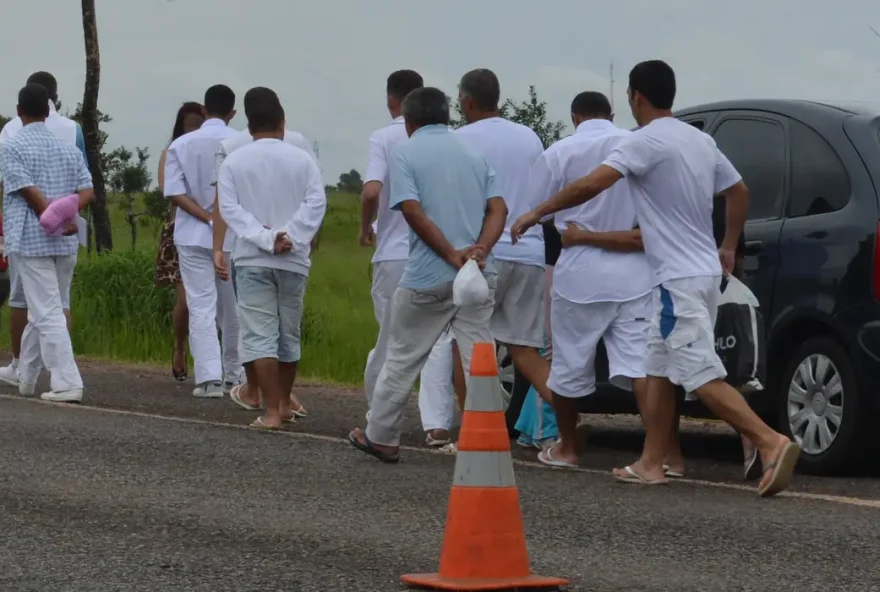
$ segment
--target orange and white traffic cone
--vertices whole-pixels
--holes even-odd
[[[403,575],[401,580],[409,586],[439,590],[464,591],[498,591],[536,588],[551,589],[568,585],[565,579],[536,576],[531,573],[501,396],[494,344],[478,343],[473,348],[467,394],[458,444],[454,478],[450,496],[439,573]]]

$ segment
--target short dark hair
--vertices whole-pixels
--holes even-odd
[[[403,102],[402,109],[405,119],[415,126],[420,127],[430,125],[448,125],[450,119],[449,102],[445,93],[439,89],[431,87],[426,87],[412,91]]]
[[[21,116],[37,118],[47,117],[49,113],[49,92],[43,85],[35,83],[29,83],[20,90],[18,96],[18,105]]]
[[[603,93],[592,91],[585,91],[577,95],[573,100],[571,104],[571,113],[577,115],[584,117],[598,117],[610,119],[612,115],[612,109],[608,99]]]
[[[58,95],[58,88],[57,81],[51,73],[43,71],[33,73],[27,80],[25,84],[39,84],[46,88],[48,94],[47,105],[49,100],[57,101]]]
[[[422,76],[413,70],[399,70],[394,72],[388,77],[386,89],[388,95],[398,100],[403,101],[409,93],[416,89],[423,88],[424,84]]]
[[[465,74],[460,81],[459,88],[460,92],[474,101],[479,109],[485,111],[497,110],[500,102],[500,83],[495,73],[487,69],[475,69]]]
[[[658,109],[671,109],[676,95],[676,84],[674,71],[668,64],[661,60],[649,60],[637,64],[631,71],[629,77],[629,87],[632,92],[639,92],[654,107]]]
[[[219,84],[210,87],[205,94],[204,106],[207,113],[211,115],[224,117],[228,115],[233,111],[235,104],[235,93],[226,85]]]
[[[256,87],[248,90],[244,97],[244,109],[248,122],[248,128],[251,133],[274,131],[278,129],[284,120],[284,113],[277,94],[271,89],[263,87]]]

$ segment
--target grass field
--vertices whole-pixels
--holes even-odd
[[[81,250],[71,296],[72,303],[74,348],[78,355],[115,360],[156,363],[170,366],[173,340],[170,328],[170,311],[173,300],[173,290],[155,287],[152,280],[159,229],[145,226],[139,227],[136,245],[132,250],[130,229],[120,200],[114,198],[109,205],[114,238],[114,252],[104,256],[90,255]],[[303,356],[300,367],[303,377],[345,384],[361,383],[366,357],[374,342],[377,330],[370,297],[369,265],[372,252],[358,247],[359,207],[356,195],[330,194],[319,249],[312,256],[312,267],[306,295],[306,308],[303,326]],[[9,347],[8,312],[4,306],[0,346]]]

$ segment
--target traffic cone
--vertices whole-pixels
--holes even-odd
[[[450,494],[439,573],[403,575],[400,579],[409,586],[439,590],[464,591],[493,591],[527,589],[554,589],[569,583],[564,579],[535,576],[531,573],[500,390],[494,344],[477,342],[473,348],[465,407],[457,450],[454,479]]]

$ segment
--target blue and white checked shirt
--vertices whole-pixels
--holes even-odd
[[[78,236],[60,237],[48,236],[40,225],[38,217],[20,194],[20,189],[31,186],[39,188],[49,201],[92,187],[92,179],[85,160],[80,150],[58,138],[48,130],[44,123],[32,123],[23,128],[3,146],[2,155],[3,182],[5,194],[3,199],[4,223],[6,252],[28,257],[42,257],[76,255],[78,248]]]

